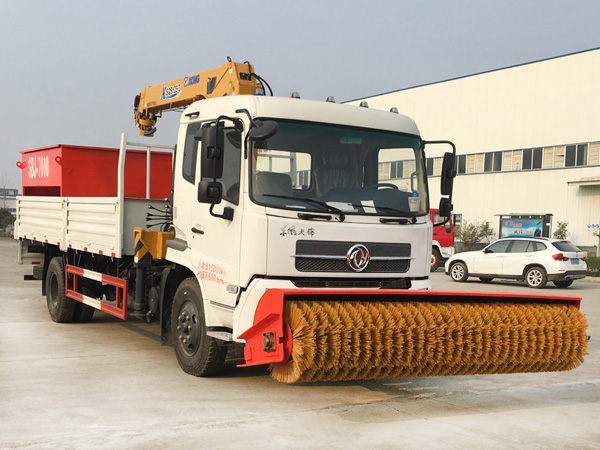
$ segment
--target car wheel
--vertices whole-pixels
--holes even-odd
[[[466,281],[468,278],[468,273],[467,268],[465,264],[461,262],[457,262],[452,264],[450,268],[450,275],[453,281],[460,282]]]
[[[566,280],[562,281],[554,281],[555,286],[559,288],[566,288],[572,285],[573,284],[573,280]]]
[[[431,267],[429,271],[434,272],[439,268],[441,260],[441,256],[438,250],[434,248],[432,251],[431,262]]]
[[[492,281],[494,279],[491,277],[479,277],[480,281],[485,282],[483,283],[488,283]]]
[[[525,276],[525,281],[528,286],[532,288],[542,288],[546,285],[547,281],[547,275],[545,270],[541,267],[535,266],[537,267],[532,267],[527,270]]]

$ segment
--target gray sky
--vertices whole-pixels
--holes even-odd
[[[9,187],[20,187],[19,151],[58,143],[118,147],[121,132],[129,133],[130,140],[143,141],[133,124],[133,98],[144,86],[157,84],[225,64],[227,55],[237,62],[251,61],[257,73],[267,80],[277,95],[286,96],[297,90],[303,98],[324,99],[331,94],[340,102],[426,83],[599,47],[600,2],[596,0],[508,0],[496,1],[444,0],[332,1],[323,0],[269,1],[136,1],[0,0],[0,178]],[[157,144],[174,144],[179,114],[171,113],[158,122],[158,132],[150,141]]]

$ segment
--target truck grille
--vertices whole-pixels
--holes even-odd
[[[346,255],[348,251],[356,242],[315,241],[300,240],[296,242],[295,267],[300,272],[324,272],[357,273],[346,263]],[[370,252],[370,260],[367,267],[359,273],[406,273],[410,267],[411,244],[369,243],[362,243]]]

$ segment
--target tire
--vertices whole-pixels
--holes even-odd
[[[95,313],[96,309],[80,302],[76,302],[74,317],[73,321],[79,323],[86,323],[91,321]],[[86,286],[81,286],[81,294],[94,298],[98,298],[97,290],[92,287]]]
[[[430,270],[431,272],[435,272],[440,266],[442,260],[441,256],[439,252],[436,248],[433,248],[432,251],[431,262],[431,266]]]
[[[479,277],[480,281],[485,282],[483,283],[488,283],[492,281],[494,279],[491,277]]]
[[[450,268],[450,275],[453,281],[460,282],[465,282],[468,278],[468,272],[467,268],[465,264],[461,262],[457,262],[452,264]]]
[[[75,312],[76,301],[65,296],[65,270],[62,257],[54,257],[49,264],[46,279],[46,296],[49,313],[52,320],[58,323],[68,323],[73,321]]]
[[[573,280],[566,280],[562,281],[553,281],[556,287],[561,288],[566,288],[570,287],[573,283]]]
[[[527,285],[532,288],[540,289],[546,286],[547,280],[547,276],[546,272],[543,268],[538,266],[535,266],[528,269],[525,274],[525,281]]]
[[[219,344],[218,340],[207,335],[206,330],[204,310],[200,288],[195,278],[188,278],[181,283],[177,289],[174,298],[171,315],[171,333],[175,354],[180,366],[186,373],[196,376],[210,376],[218,373],[222,367],[227,353],[227,347]]]

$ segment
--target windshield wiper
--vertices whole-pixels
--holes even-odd
[[[339,221],[342,222],[345,220],[345,215],[343,211],[328,204],[324,202],[308,198],[304,198],[291,196],[271,194],[262,194],[262,196],[293,200],[301,201],[319,206],[323,208],[327,211],[339,215]]]
[[[414,213],[407,211],[400,210],[395,208],[383,206],[373,205],[351,204],[351,206],[356,207],[362,208],[364,210],[367,208],[371,208],[375,209],[377,214],[379,211],[391,213],[407,217],[414,217]]]

